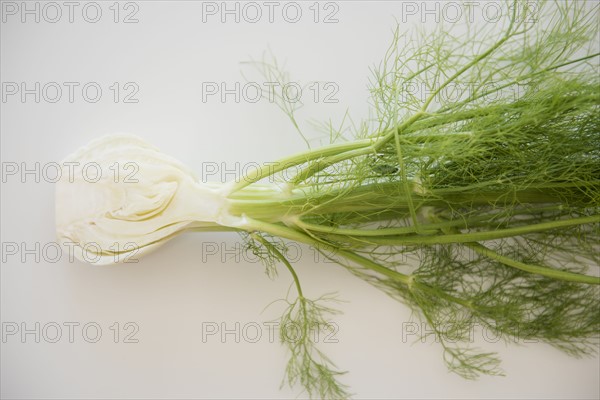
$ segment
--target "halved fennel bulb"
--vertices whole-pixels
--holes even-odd
[[[126,261],[133,255],[140,255],[154,249],[184,230],[192,228],[215,226],[235,226],[243,223],[243,217],[232,218],[227,211],[227,187],[199,183],[191,171],[178,161],[133,135],[111,135],[95,140],[63,160],[61,178],[56,186],[56,219],[57,233],[61,243],[72,248],[75,256],[82,261],[94,264],[108,264]]]

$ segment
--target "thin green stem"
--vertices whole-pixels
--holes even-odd
[[[504,36],[486,51],[476,57],[456,72],[441,85],[427,98],[422,107],[421,111],[426,112],[427,108],[435,98],[442,90],[459,77],[474,66],[486,58],[499,48],[514,35],[513,29],[516,19],[517,6],[516,8],[516,0],[513,5],[513,14],[511,18],[509,26]]]
[[[370,146],[365,148],[360,148],[344,152],[330,156],[321,160],[318,160],[312,163],[304,169],[297,173],[294,177],[291,182],[294,186],[306,180],[315,174],[330,166],[343,161],[364,155],[373,154],[374,152],[373,148]]]
[[[473,96],[463,101],[454,103],[451,105],[443,108],[439,110],[439,113],[446,113],[446,112],[460,107],[473,101],[504,89],[527,79],[529,79],[547,72],[566,66],[579,63],[594,58],[599,57],[600,53],[596,53],[573,60],[572,60],[542,69],[529,74],[520,75],[513,80],[501,85],[497,86],[490,90],[482,92],[476,96]]]
[[[304,298],[301,286],[299,279],[295,270],[283,254],[273,245],[265,239],[259,234],[251,234],[252,238],[259,241],[261,243],[284,264],[292,276],[298,293],[298,297],[302,299]]]
[[[600,277],[595,277],[576,273],[537,265],[527,264],[502,255],[491,249],[478,243],[467,243],[465,245],[484,256],[497,261],[507,266],[513,267],[527,272],[555,279],[572,282],[589,284],[600,285]]]
[[[403,156],[399,137],[400,135],[398,131],[396,130],[394,135],[396,152],[397,152],[397,157],[399,164],[401,177],[401,181],[404,188],[405,193],[411,193],[411,183],[408,178],[407,171],[404,161],[404,156]],[[418,233],[422,233],[418,219],[417,220],[416,208],[412,199],[412,196],[407,196],[407,203],[410,214],[411,215],[412,223]]]
[[[344,250],[318,242],[301,232],[279,225],[266,223],[256,220],[252,220],[249,225],[258,230],[284,238],[311,245],[321,250],[331,251],[344,258],[372,271],[379,273],[395,282],[405,285],[410,289],[418,289],[430,294],[441,297],[447,300],[454,302],[470,309],[473,309],[473,304],[463,299],[447,294],[416,280],[414,276],[404,274],[394,270],[385,267],[367,258],[350,251]]]
[[[347,234],[342,230],[333,231],[332,235],[337,239],[343,240],[345,235],[350,240],[359,243],[365,243],[381,245],[420,245],[462,243],[486,241],[518,236],[522,235],[567,227],[596,223],[600,222],[600,215],[593,216],[574,218],[520,226],[516,227],[500,229],[495,229],[487,231],[460,233],[448,233],[428,235],[404,235],[400,234],[386,235],[386,231],[389,231],[395,228],[387,229],[371,230],[368,235],[363,234],[360,230],[349,230],[357,232],[355,234]],[[381,235],[377,235],[378,231],[382,231]],[[452,225],[447,224],[448,227]]]
[[[359,140],[348,143],[334,144],[317,149],[305,151],[289,157],[270,163],[266,163],[249,171],[234,184],[230,190],[230,194],[234,193],[262,179],[289,168],[309,162],[313,160],[332,155],[336,155],[353,150],[369,146],[372,144],[372,140],[367,139],[363,140]]]
[[[274,224],[252,219],[248,219],[248,223],[245,229],[252,231],[256,230],[264,232],[283,238],[310,245],[320,249],[331,251],[335,254],[357,263],[362,266],[382,274],[402,283],[408,284],[411,279],[410,276],[389,269],[371,260],[352,252],[340,249],[338,247],[329,245],[318,241],[306,234],[297,230],[278,224]]]
[[[463,233],[452,235],[443,235],[442,239],[445,242],[436,242],[434,244],[459,242],[461,240],[451,240],[461,237],[466,237],[465,241],[494,240],[494,239],[565,227],[597,222],[600,222],[600,215],[568,219],[504,229],[496,229],[497,224],[493,223],[493,219],[498,218],[500,214],[491,214],[471,218],[433,223],[426,223],[421,225],[422,230],[421,234],[428,235],[438,233],[440,229],[456,227],[472,228],[476,226],[476,223],[482,221],[484,225],[488,225],[495,230],[486,232]],[[325,226],[304,221],[299,218],[295,218],[292,222],[300,228],[320,233],[333,234],[341,236],[353,236],[360,237],[399,236],[403,235],[414,234],[417,230],[412,226],[408,226],[392,228],[370,229],[361,228],[351,229],[342,228],[331,226]],[[538,212],[551,211],[557,211],[558,207],[550,207]],[[532,210],[524,210],[523,213],[529,214]]]

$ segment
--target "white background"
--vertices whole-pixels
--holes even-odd
[[[281,112],[268,102],[222,101],[215,95],[202,102],[202,82],[244,83],[240,62],[261,57],[269,48],[299,82],[336,82],[338,103],[313,102],[311,92],[303,92],[305,104],[298,118],[311,138],[319,137],[306,122],[311,119],[339,121],[347,108],[356,121],[367,116],[369,69],[383,57],[397,19],[403,30],[432,27],[444,12],[442,8],[432,15],[406,17],[406,5],[401,2],[338,2],[326,8],[323,2],[317,24],[311,2],[298,3],[303,14],[298,23],[289,23],[282,17],[283,2],[275,10],[273,23],[268,22],[267,9],[260,1],[263,18],[257,23],[248,23],[242,13],[238,24],[231,15],[223,24],[220,13],[203,17],[203,2],[184,1],[144,1],[118,5],[120,22],[114,23],[114,2],[98,2],[103,13],[97,23],[86,22],[81,13],[86,2],[79,2],[69,23],[68,8],[59,2],[62,18],[54,24],[55,10],[38,3],[40,22],[27,13],[23,22],[19,2],[16,16],[4,9],[1,30],[1,81],[21,84],[77,82],[72,104],[65,85],[62,99],[52,104],[43,95],[37,104],[33,96],[8,95],[1,103],[1,152],[3,167],[13,162],[30,168],[59,160],[91,140],[107,133],[132,132],[182,161],[208,180],[221,181],[224,167],[239,172],[244,163],[270,161],[305,148],[303,142]],[[280,316],[276,305],[260,313],[270,301],[284,297],[291,280],[283,271],[275,281],[267,279],[260,264],[234,256],[240,238],[234,234],[184,234],[134,265],[97,267],[69,261],[66,253],[56,262],[24,254],[24,249],[54,242],[54,186],[45,180],[17,174],[4,179],[1,198],[2,243],[18,243],[17,255],[4,254],[1,270],[1,323],[33,330],[39,322],[41,337],[37,344],[34,334],[6,336],[1,344],[1,395],[6,398],[295,398],[300,390],[279,389],[287,354],[276,340],[271,344],[265,323]],[[337,343],[322,343],[322,348],[348,374],[343,378],[357,398],[599,398],[599,358],[575,360],[544,344],[507,345],[484,333],[475,333],[475,345],[500,352],[507,376],[467,381],[445,370],[440,344],[403,340],[403,328],[411,319],[409,309],[335,265],[314,259],[314,253],[302,246],[302,257],[295,264],[307,294],[314,297],[335,290],[345,302],[338,305],[343,314],[335,317]],[[137,85],[136,103],[115,102],[112,83]],[[234,330],[239,322],[241,339],[236,344],[235,335],[202,337],[202,328],[208,323]],[[95,82],[104,90],[98,102],[92,103],[82,97],[81,88],[86,82]],[[96,331],[81,332],[87,322],[103,329],[98,343],[87,343]],[[139,343],[124,343],[127,321],[139,328],[134,337]],[[224,252],[207,254],[206,243],[217,243]],[[207,176],[207,162],[221,166],[217,174]],[[323,23],[323,18],[333,10],[338,23]],[[76,322],[72,344],[65,323]],[[134,10],[137,23],[123,23],[124,17]],[[261,336],[255,344],[248,341],[256,336],[255,325],[262,326]],[[62,337],[53,344],[56,324],[62,327]],[[120,335],[115,344],[116,321]]]

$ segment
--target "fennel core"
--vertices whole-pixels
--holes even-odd
[[[135,137],[115,136],[98,140],[68,158],[80,162],[93,161],[107,167],[114,160],[139,162],[140,182],[132,183],[105,181],[96,184],[60,182],[57,187],[57,228],[60,239],[78,244],[78,258],[100,264],[123,261],[123,257],[152,250],[183,231],[236,231],[242,234],[247,248],[262,259],[270,276],[275,276],[280,264],[290,273],[297,297],[287,302],[280,326],[292,322],[301,328],[300,340],[292,340],[283,329],[279,337],[290,353],[284,381],[293,386],[299,383],[311,398],[349,398],[348,388],[339,381],[343,373],[311,340],[310,327],[325,327],[328,316],[336,311],[327,305],[330,295],[312,301],[304,296],[298,273],[286,257],[286,240],[309,244],[353,273],[412,308],[416,316],[428,323],[444,349],[444,361],[451,370],[469,379],[484,374],[501,374],[498,356],[469,346],[469,332],[477,324],[505,337],[542,340],[576,357],[596,352],[600,333],[600,84],[598,42],[598,4],[591,9],[581,2],[539,2],[536,18],[549,23],[530,23],[528,2],[506,2],[507,16],[500,37],[487,26],[470,26],[467,34],[453,35],[441,24],[435,36],[404,37],[397,28],[391,45],[381,64],[374,69],[371,89],[374,118],[359,124],[326,125],[331,143],[259,167],[232,183],[200,184],[186,167]],[[266,79],[285,84],[286,76],[275,63],[265,61],[253,64]],[[449,86],[476,83],[469,93],[451,101],[440,101],[439,94]],[[299,131],[294,106],[279,97],[278,103]],[[425,84],[428,95],[424,97],[401,90],[409,84]]]

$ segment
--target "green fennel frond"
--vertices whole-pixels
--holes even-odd
[[[598,41],[600,5],[577,2],[538,2],[532,15],[531,2],[516,0],[505,4],[507,11],[500,36],[490,25],[469,24],[464,30],[440,24],[433,35],[402,33],[399,26],[394,32],[392,42],[381,63],[372,69],[371,91],[372,119],[357,124],[347,115],[341,124],[326,123],[332,143],[278,161],[282,168],[258,169],[232,188],[230,211],[245,216],[253,231],[314,246],[326,256],[412,308],[414,315],[426,323],[442,347],[448,368],[468,379],[484,374],[502,375],[497,354],[470,347],[469,333],[477,325],[509,340],[541,340],[576,357],[597,352],[600,336],[600,48]],[[313,396],[343,398],[334,383],[338,374],[329,361],[308,342],[293,343],[283,340],[293,354],[287,371],[289,384],[300,383]],[[322,323],[322,308],[303,298],[294,272],[299,295],[282,318],[305,327],[310,323]],[[254,195],[267,176],[287,185],[285,194]],[[285,78],[274,64],[262,63],[265,75]],[[293,111],[283,104],[279,106],[293,118]],[[270,257],[286,264],[285,256]]]
[[[280,332],[279,336],[281,343],[286,346],[290,354],[283,383],[287,383],[292,387],[297,383],[301,384],[304,389],[311,398],[334,399],[348,398],[349,394],[346,386],[340,383],[337,378],[345,373],[338,370],[334,363],[316,346],[320,336],[333,328],[327,318],[337,313],[335,309],[328,307],[324,303],[335,301],[335,297],[331,295],[325,295],[315,300],[307,299],[303,294],[299,279],[294,269],[281,250],[281,242],[275,243],[259,233],[255,232],[249,235],[249,241],[263,246],[263,254],[269,254],[264,258],[269,260],[269,268],[277,268],[271,265],[274,261],[283,263],[291,274],[297,291],[297,297],[292,301],[285,299],[287,307],[279,321]]]

